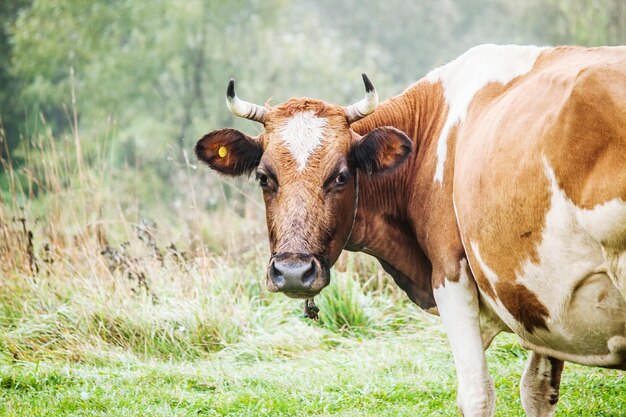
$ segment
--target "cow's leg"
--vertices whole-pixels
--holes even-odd
[[[558,402],[561,373],[564,365],[563,361],[533,352],[531,352],[521,382],[520,389],[522,404],[527,416],[532,417],[546,417],[553,416]]]
[[[487,369],[480,329],[478,296],[475,283],[468,270],[467,261],[462,259],[458,275],[458,280],[446,278],[441,286],[433,290],[439,312],[452,349],[457,372],[458,385],[457,400],[458,405],[464,417],[478,417],[493,416],[495,404],[495,392],[493,383]]]

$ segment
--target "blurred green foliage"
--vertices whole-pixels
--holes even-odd
[[[24,118],[23,114],[20,110],[20,102],[18,99],[19,86],[18,79],[12,75],[10,58],[12,53],[10,30],[19,10],[25,7],[29,4],[29,0],[16,0],[14,1],[0,2],[0,126],[13,134],[9,137],[10,141],[7,145],[7,149],[11,149],[17,146],[18,138],[17,132],[19,132],[21,122]],[[0,157],[6,152],[4,146],[0,146]]]
[[[349,103],[361,97],[360,72],[368,72],[384,98],[397,94],[432,68],[451,59],[477,43],[600,44],[626,43],[626,3],[622,0],[531,0],[524,2],[509,0],[382,1],[344,0],[235,0],[145,1],[132,0],[14,0],[0,4],[0,110],[10,150],[20,146],[20,138],[31,137],[45,126],[56,133],[72,128],[72,87],[76,93],[80,128],[90,132],[113,131],[121,163],[132,150],[134,157],[149,161],[161,158],[179,144],[189,150],[195,139],[213,128],[232,125],[255,134],[259,127],[241,120],[234,120],[224,105],[224,88],[229,77],[237,77],[239,95],[248,100],[262,103],[269,98],[278,103],[292,96],[313,96],[337,103]],[[75,80],[69,74],[73,67]]]

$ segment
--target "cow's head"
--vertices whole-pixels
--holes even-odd
[[[293,298],[308,298],[318,294],[330,281],[330,267],[334,264],[348,240],[354,225],[358,203],[358,174],[375,175],[391,170],[401,164],[411,152],[412,143],[403,132],[391,127],[378,127],[362,137],[351,130],[350,124],[375,111],[378,101],[377,93],[367,76],[363,74],[366,91],[365,99],[344,108],[309,98],[292,99],[273,108],[253,104],[239,99],[234,92],[234,80],[230,81],[227,91],[227,105],[233,114],[264,124],[264,132],[255,138],[233,129],[222,129],[211,132],[197,142],[195,152],[198,158],[220,173],[233,176],[255,172],[264,196],[271,253],[266,278],[268,290],[275,292],[283,292]]]

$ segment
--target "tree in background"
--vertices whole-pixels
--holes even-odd
[[[328,26],[340,30],[342,42],[357,53],[370,49],[376,51],[376,64],[379,69],[392,77],[398,92],[425,75],[428,71],[451,60],[476,44],[485,43],[509,43],[514,41],[514,33],[510,29],[513,22],[509,17],[507,8],[508,2],[503,0],[469,0],[417,1],[389,0],[384,2],[353,0],[321,0],[316,2],[328,21]]]
[[[0,117],[0,121],[6,136],[7,144],[7,149],[12,149],[17,146],[19,139],[18,131],[23,119],[24,115],[23,109],[18,98],[19,86],[19,79],[12,73],[11,60],[7,58],[11,56],[10,30],[20,10],[26,7],[31,2],[28,0],[17,0],[13,1],[0,2]],[[0,146],[0,157],[4,156],[6,158],[4,146]]]
[[[115,121],[122,136],[148,137],[152,145],[164,138],[181,138],[195,115],[208,119],[215,115],[207,102],[213,95],[210,89],[214,71],[227,72],[231,62],[230,53],[220,39],[233,39],[240,35],[238,26],[268,26],[272,8],[260,5],[253,1],[213,2],[186,2],[182,4],[173,1],[145,2],[134,0],[101,1],[97,0],[63,1],[35,0],[32,6],[18,17],[13,30],[13,71],[23,83],[22,98],[32,112],[44,114],[55,127],[70,125],[63,116],[70,104],[72,82],[69,69],[74,69],[82,125],[95,129],[110,120]]]
[[[146,3],[138,0],[93,0],[67,1],[37,0],[17,18],[13,28],[12,71],[23,85],[20,96],[31,113],[38,117],[40,112],[55,129],[69,127],[72,83],[69,69],[74,68],[81,127],[93,131],[104,130],[106,123],[114,123],[118,141],[134,143],[144,158],[161,157],[169,144],[179,143],[182,138],[195,138],[216,126],[234,123],[246,130],[254,130],[255,126],[233,118],[224,104],[225,86],[230,77],[237,77],[241,94],[248,100],[263,102],[270,96],[283,100],[294,94],[325,95],[327,99],[339,101],[349,95],[351,101],[361,95],[359,72],[364,69],[341,57],[344,51],[335,31],[320,32],[323,20],[313,7],[301,14],[297,6],[288,7],[284,1],[264,2],[245,0],[225,2],[190,1],[182,4],[173,0]],[[348,82],[351,88],[336,88]]]
[[[254,135],[259,127],[233,118],[224,105],[224,88],[229,77],[237,77],[239,94],[247,100],[263,103],[268,98],[277,103],[292,96],[313,96],[342,105],[361,97],[360,72],[368,72],[383,98],[397,94],[428,71],[480,43],[609,44],[626,43],[626,7],[623,0],[557,0],[520,2],[512,0],[377,1],[343,0],[260,1],[256,0],[210,1],[73,0],[24,0],[1,3],[0,62],[0,114],[11,139],[10,148],[17,147],[20,129],[28,137],[41,125],[40,114],[54,131],[69,130],[72,124],[71,89],[76,90],[81,128],[95,135],[113,129],[121,160],[137,159],[160,161],[177,144],[188,150],[196,137],[214,128],[231,124]],[[75,81],[70,76],[70,69],[74,69]]]
[[[525,3],[521,8],[521,19],[529,32],[537,39],[548,44],[577,44],[590,46],[611,45],[626,45],[626,3],[622,0],[550,0],[544,1],[534,0]]]

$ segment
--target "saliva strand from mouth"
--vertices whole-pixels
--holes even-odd
[[[307,298],[304,302],[304,316],[309,319],[316,320],[320,319],[319,318],[318,314],[319,312],[319,307],[316,306],[314,302],[314,298]]]

